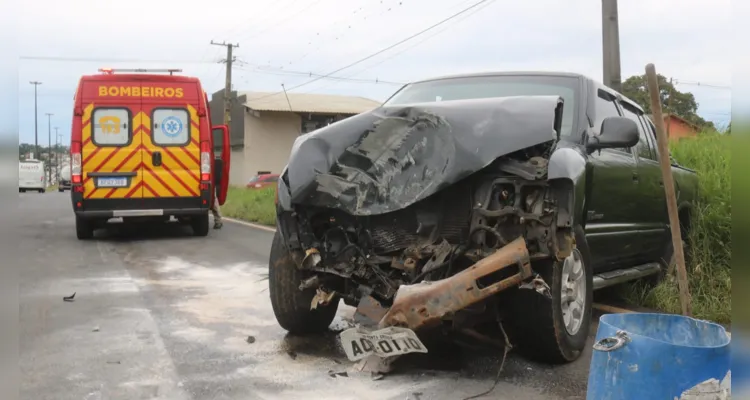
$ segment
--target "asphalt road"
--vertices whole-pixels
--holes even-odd
[[[329,400],[348,399],[461,399],[487,390],[494,382],[503,352],[489,349],[468,350],[450,345],[425,355],[409,357],[391,374],[375,382],[370,376],[349,371],[347,376],[330,376],[328,371],[346,371],[351,365],[338,346],[336,333],[306,338],[290,336],[276,324],[270,305],[266,283],[267,259],[272,236],[270,232],[231,223],[201,239],[192,237],[189,228],[166,226],[137,231],[118,226],[98,232],[96,240],[83,242],[76,240],[68,193],[20,194],[19,208],[21,248],[17,249],[25,261],[19,268],[21,398],[38,400],[149,399],[325,399]],[[573,364],[555,367],[532,363],[511,352],[496,388],[486,399],[584,399],[590,351]],[[347,328],[352,308],[342,306],[332,328]],[[62,298],[76,292],[73,303]]]

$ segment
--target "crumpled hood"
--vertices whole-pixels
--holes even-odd
[[[352,215],[374,215],[402,209],[433,194],[482,169],[499,157],[525,148],[556,140],[560,122],[562,99],[555,96],[528,96],[450,101],[382,107],[354,116],[300,137],[294,143],[287,168],[291,205],[305,205],[340,209]]]

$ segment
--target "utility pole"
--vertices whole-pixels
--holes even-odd
[[[621,74],[619,33],[618,10],[617,0],[602,0],[602,33],[603,55],[603,81],[604,85],[611,88],[621,93]]]
[[[60,167],[60,159],[62,156],[61,146],[62,142],[62,135],[58,133],[58,127],[53,128],[55,129],[56,135],[55,134],[56,140],[56,157],[58,161],[57,164],[56,173],[59,179],[61,165]]]
[[[231,117],[231,92],[232,64],[235,60],[233,57],[233,48],[239,47],[239,44],[233,44],[224,42],[220,43],[214,42],[212,39],[211,43],[212,45],[225,46],[227,49],[227,57],[225,61],[226,65],[226,76],[224,98],[224,124],[230,127]]]
[[[48,117],[48,158],[47,163],[48,177],[49,175],[48,181],[48,185],[51,181],[52,177],[51,171],[52,173],[52,153],[51,130],[51,117],[54,113],[45,113]]]
[[[667,119],[666,134],[667,138],[671,137],[670,136],[671,125],[672,103],[673,91],[674,87],[673,82],[673,78],[670,77],[670,82],[669,80],[670,86],[669,97],[667,101],[667,115],[668,121]]]
[[[42,82],[36,81],[31,81],[30,84],[34,85],[34,104],[35,126],[35,144],[34,155],[35,159],[40,160],[38,141],[38,127],[37,104],[37,86],[43,83]]]

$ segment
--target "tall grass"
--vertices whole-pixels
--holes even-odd
[[[227,217],[234,218],[266,225],[275,225],[275,206],[274,204],[275,192],[273,187],[259,190],[251,189],[247,189],[240,187],[230,187],[227,195],[227,199],[225,203],[221,208],[222,215]]]
[[[731,282],[730,275],[731,247],[731,219],[730,138],[717,133],[700,134],[697,138],[684,139],[671,144],[672,155],[680,164],[697,171],[699,183],[699,199],[694,205],[690,232],[687,239],[689,244],[688,265],[689,284],[692,296],[694,316],[723,323],[731,322]],[[626,299],[634,303],[669,312],[677,313],[681,310],[676,280],[669,278],[654,286],[643,282],[633,283],[622,288]]]

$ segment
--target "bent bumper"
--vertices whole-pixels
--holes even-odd
[[[189,208],[187,209],[159,209],[109,210],[77,211],[74,213],[78,216],[84,218],[108,218],[131,217],[147,217],[170,216],[186,216],[206,214],[210,210],[202,208]]]

